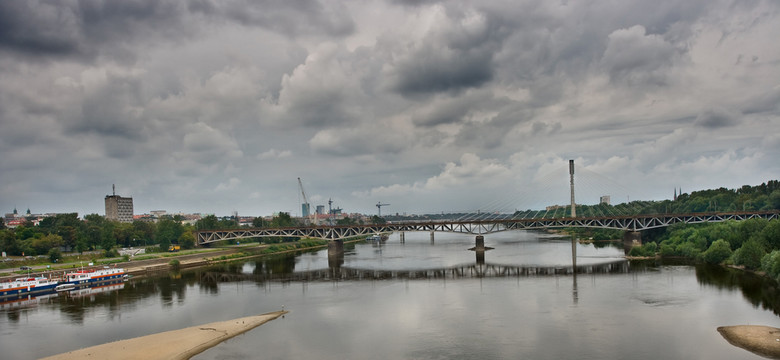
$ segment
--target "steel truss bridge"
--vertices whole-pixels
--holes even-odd
[[[512,230],[526,230],[573,227],[601,228],[618,229],[628,231],[639,231],[668,226],[678,223],[686,223],[690,224],[710,222],[735,221],[742,221],[755,218],[761,218],[769,220],[780,218],[780,210],[770,211],[732,212],[678,214],[660,214],[604,217],[579,217],[557,218],[474,220],[459,221],[397,222],[384,224],[319,226],[276,228],[253,228],[214,230],[201,230],[196,232],[197,245],[202,245],[219,241],[271,237],[287,237],[338,240],[381,233],[422,231],[433,232],[447,232],[480,235]]]

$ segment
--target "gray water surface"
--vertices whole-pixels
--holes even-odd
[[[476,252],[466,250],[473,245],[473,236],[437,233],[432,244],[428,233],[407,233],[403,244],[395,234],[386,243],[366,243],[348,246],[343,258],[329,258],[326,250],[289,256],[281,256],[131,280],[110,290],[77,296],[39,297],[22,304],[4,304],[0,309],[0,347],[6,359],[32,359],[117,340],[278,310],[287,309],[290,313],[198,355],[194,359],[362,359],[366,358],[403,359],[762,359],[727,343],[716,330],[719,325],[758,324],[779,327],[776,283],[727,269],[623,262],[621,248],[577,244],[577,265],[591,266],[588,274],[571,275],[571,241],[544,234],[518,231],[487,235],[484,243],[493,248],[479,261]],[[515,274],[510,271],[526,269],[553,269],[550,275]],[[603,273],[598,264],[623,264]]]

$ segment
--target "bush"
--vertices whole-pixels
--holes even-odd
[[[686,257],[692,259],[698,259],[701,254],[701,249],[697,248],[695,244],[688,242],[680,244],[676,247],[675,251],[678,255]]]
[[[761,261],[765,253],[762,246],[755,240],[752,239],[745,242],[740,249],[734,252],[733,256],[735,264],[744,266],[749,269],[759,269],[761,266]]]
[[[645,254],[645,256],[654,256],[656,253],[658,249],[658,244],[654,242],[646,242],[642,247]]]
[[[674,246],[667,244],[662,244],[661,247],[661,255],[664,257],[668,257],[677,255]]]
[[[629,256],[644,257],[648,257],[655,256],[657,249],[657,244],[654,242],[649,242],[640,246],[636,246],[632,247],[628,254]]]
[[[178,259],[172,259],[169,263],[169,265],[175,269],[178,269],[180,265],[180,263]]]
[[[60,248],[51,248],[48,253],[49,258],[50,262],[55,263],[62,259],[62,255],[60,250],[58,249]]]
[[[775,250],[770,253],[764,256],[761,261],[761,266],[762,270],[766,272],[768,276],[780,282],[780,250]]]
[[[724,239],[720,239],[712,243],[712,244],[703,254],[704,259],[707,263],[718,264],[722,262],[731,257],[732,253],[730,248],[730,244]]]
[[[628,255],[634,257],[644,256],[643,254],[642,247],[640,246],[635,246],[631,248]]]

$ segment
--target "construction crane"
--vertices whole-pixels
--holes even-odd
[[[391,204],[384,204],[380,202],[379,201],[376,205],[376,206],[378,209],[378,216],[381,217],[381,207],[384,206],[388,206]]]
[[[313,222],[316,226],[316,212],[312,213],[311,210],[310,204],[305,193],[305,191],[300,177],[297,178],[299,186],[303,199],[302,213],[302,217],[307,217],[311,214],[313,217]]]
[[[328,221],[329,225],[333,225],[333,217],[332,202],[333,204],[332,198],[329,198],[328,203]]]

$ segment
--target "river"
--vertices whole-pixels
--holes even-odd
[[[343,257],[328,257],[327,250],[267,258],[134,279],[89,292],[45,296],[0,305],[0,347],[3,359],[32,359],[103,343],[222,320],[288,309],[289,314],[199,354],[193,359],[362,359],[367,358],[398,359],[603,359],[607,358],[656,359],[762,359],[727,343],[716,330],[717,326],[751,324],[780,327],[780,296],[776,283],[750,274],[714,267],[623,261],[621,248],[578,243],[576,264],[588,273],[571,274],[572,249],[570,240],[537,232],[510,231],[485,236],[485,245],[494,248],[482,254],[467,250],[475,244],[473,235],[436,233],[432,243],[428,233],[407,233],[403,244],[396,233],[385,242],[347,245]]]

